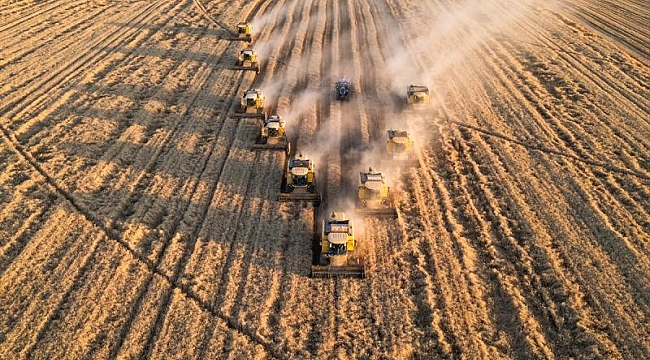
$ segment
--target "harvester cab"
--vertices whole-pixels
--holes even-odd
[[[363,215],[385,217],[397,217],[397,211],[394,205],[393,197],[382,173],[373,171],[370,167],[367,172],[360,172],[356,213]]]
[[[317,191],[317,187],[315,179],[314,164],[312,160],[304,157],[303,154],[299,154],[294,158],[288,160],[287,167],[283,180],[282,191],[279,197],[279,201],[312,201],[317,206],[320,202],[320,196]]]
[[[407,89],[407,102],[409,105],[418,104],[425,104],[430,103],[430,94],[429,90],[427,86],[420,85],[416,85],[410,84]]]
[[[260,70],[260,65],[259,67],[257,52],[251,48],[241,49],[237,61],[233,69],[236,70],[247,70],[254,71],[259,74]]]
[[[419,166],[419,162],[416,155],[414,147],[414,143],[407,131],[391,129],[387,131],[386,155],[384,160],[393,161],[406,166]]]
[[[263,92],[259,89],[250,89],[246,90],[242,96],[239,108],[239,111],[235,113],[235,117],[260,117],[265,119],[266,117],[264,113],[264,101],[265,97]]]
[[[351,87],[351,82],[347,77],[343,77],[338,79],[335,84],[335,95],[337,100],[349,100],[351,93],[352,88]]]
[[[236,31],[238,38],[239,39],[245,41],[251,42],[252,40],[252,27],[250,23],[244,22],[240,22],[236,27]]]
[[[289,153],[290,151],[290,146],[285,131],[285,121],[280,115],[273,115],[264,121],[264,124],[262,125],[259,138],[253,146],[253,149],[258,150],[262,150],[266,149],[273,150],[283,150]]]
[[[320,239],[320,252],[319,263],[316,265],[312,265],[312,277],[317,278],[346,277],[365,278],[365,267],[358,253],[357,242],[354,231],[353,220],[347,217],[345,213],[333,211],[330,216],[322,221]]]

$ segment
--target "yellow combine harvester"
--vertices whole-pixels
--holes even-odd
[[[253,146],[253,150],[283,150],[289,153],[290,151],[290,146],[285,131],[285,121],[280,115],[274,115],[266,119],[260,130],[260,134],[256,142]]]
[[[412,167],[419,167],[419,162],[414,147],[414,143],[409,134],[408,131],[391,129],[387,131],[386,153],[383,159],[386,162],[391,162],[395,164]]]
[[[347,217],[345,213],[336,211],[331,213],[329,217],[323,220],[321,224],[320,241],[320,257],[318,265],[312,265],[312,269],[311,274],[313,278],[323,278],[342,277],[365,278],[365,266],[361,258],[358,253],[357,240],[355,237],[353,220]]]
[[[360,172],[356,213],[363,215],[383,217],[397,217],[397,211],[394,205],[394,199],[387,184],[385,183],[385,179],[381,172],[376,172],[371,168],[366,172]]]
[[[247,70],[254,71],[259,74],[260,70],[257,53],[254,49],[250,48],[246,48],[241,50],[235,65],[233,68],[235,70]]]
[[[235,111],[234,117],[239,118],[247,117],[260,118],[266,119],[264,111],[264,103],[265,97],[263,91],[259,89],[249,89],[244,92],[241,99],[239,108]]]
[[[319,205],[321,198],[317,191],[314,162],[310,159],[305,158],[302,154],[298,154],[295,158],[289,160],[287,164],[285,175],[282,182],[282,190],[278,199],[280,201],[312,201],[315,205]]]
[[[409,105],[418,104],[426,104],[430,103],[430,95],[429,90],[427,86],[420,85],[416,85],[410,84],[407,89],[407,102]]]
[[[250,42],[252,41],[252,27],[250,23],[244,22],[240,22],[236,27],[236,32],[239,40]]]

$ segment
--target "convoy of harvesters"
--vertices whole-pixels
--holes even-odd
[[[267,117],[264,106],[265,96],[261,89],[254,88],[244,91],[233,116],[237,118],[252,118],[261,119],[259,134],[256,141],[252,146],[252,150],[283,150],[289,157],[283,177],[278,201],[311,202],[315,207],[320,205],[322,197],[318,190],[315,164],[313,160],[299,152],[293,156],[286,132],[286,122],[278,113]],[[314,242],[314,262],[311,269],[311,277],[318,278],[348,277],[365,278],[366,272],[363,255],[359,253],[353,219],[343,211],[333,211],[321,221],[315,234],[320,236]],[[391,217],[398,217],[394,196],[382,173],[368,167],[368,171],[360,171],[355,213],[362,216]],[[381,159],[381,167],[418,167],[419,163],[412,139],[406,130],[389,129],[387,133],[385,152]],[[260,72],[258,54],[252,47],[248,46],[240,51],[233,69]],[[407,89],[406,104],[410,105],[430,103],[429,89],[422,85],[409,85]],[[341,77],[335,82],[334,96],[336,100],[345,101],[349,100],[353,92],[352,83],[347,77]],[[252,42],[252,25],[243,21],[236,26],[237,37],[233,40]]]

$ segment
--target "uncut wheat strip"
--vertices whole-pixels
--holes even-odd
[[[174,91],[169,94],[165,91],[161,92],[161,96],[168,96],[170,101],[179,103],[178,109],[173,111],[166,121],[170,121],[166,128],[156,130],[146,143],[139,146],[135,156],[127,157],[129,149],[118,145],[124,141],[119,141],[115,149],[109,153],[110,167],[125,166],[128,171],[116,179],[111,180],[113,189],[118,192],[128,190],[130,195],[120,201],[117,211],[113,210],[113,222],[122,215],[123,207],[132,202],[136,202],[138,193],[134,191],[139,188],[144,188],[148,186],[153,171],[159,166],[158,161],[159,157],[172,151],[177,154],[185,153],[176,149],[177,136],[186,135],[182,130],[188,113],[196,98],[203,88],[206,80],[212,71],[210,67],[205,65],[196,69],[191,60],[182,63],[178,69],[180,78],[189,80],[190,92],[183,91],[184,87],[177,86],[179,79],[174,75],[165,80]],[[125,139],[132,138],[136,145],[140,143],[137,139],[142,137],[147,130],[138,125],[132,125],[120,135],[120,139]],[[144,113],[148,128],[157,126],[160,116],[154,114],[148,115]],[[150,100],[154,106],[157,100]]]
[[[211,301],[215,294],[214,282],[223,267],[228,253],[232,248],[232,243],[224,239],[231,234],[230,224],[237,221],[242,204],[242,196],[238,193],[240,189],[232,186],[226,179],[237,181],[227,174],[235,172],[235,164],[239,167],[240,161],[250,154],[250,150],[234,147],[232,141],[238,128],[237,120],[226,119],[213,154],[208,161],[203,175],[205,180],[201,181],[191,200],[190,205],[184,216],[185,220],[181,224],[161,264],[161,268],[173,274],[173,269],[178,266],[178,262],[188,250],[185,243],[193,236],[197,236],[195,247],[190,254],[183,270],[184,283],[191,287],[196,295],[205,301]],[[212,265],[204,268],[207,263]],[[229,161],[230,156],[235,158]]]

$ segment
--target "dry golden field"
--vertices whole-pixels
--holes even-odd
[[[177,0],[0,0],[0,359],[500,359],[650,359],[650,4],[645,0]],[[358,171],[376,164],[384,148],[386,128],[407,127],[416,138],[420,168],[383,168],[397,197],[398,219],[356,218],[368,267],[368,279],[317,280],[309,278],[314,223],[333,208],[352,212]],[[292,147],[317,161],[317,176],[325,200],[321,206],[277,201],[287,155],[278,151],[250,151],[259,128],[232,116],[242,92],[252,86],[265,90],[268,110],[286,117]],[[261,56],[261,74],[230,69],[245,42],[228,40],[235,24],[248,19],[254,26],[253,46]],[[434,94],[431,107],[418,112],[405,109],[405,90],[408,83],[426,83]],[[333,100],[333,81],[345,74],[352,80],[355,92],[349,103]]]

